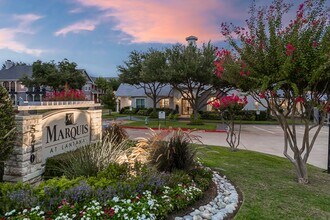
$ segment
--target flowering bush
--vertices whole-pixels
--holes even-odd
[[[47,92],[45,100],[48,101],[85,101],[86,99],[86,97],[82,90],[68,89],[67,89],[60,92],[57,91],[53,92]]]
[[[139,219],[157,219],[164,216],[171,211],[185,207],[188,204],[197,199],[202,195],[202,191],[194,185],[186,186],[179,184],[173,188],[166,186],[162,187],[162,190],[160,194],[153,194],[147,190],[139,194],[134,195],[129,198],[122,198],[115,196],[103,203],[100,202],[94,199],[86,203],[69,203],[65,198],[58,204],[57,209],[45,211],[39,206],[28,208],[18,210],[14,209],[5,213],[1,219],[53,219],[57,220],[64,219],[130,219],[134,220]]]
[[[99,177],[94,177],[86,178],[82,177],[71,180],[65,178],[48,180],[33,188],[27,184],[0,184],[0,219],[99,219],[162,219],[169,213],[173,211],[184,207],[196,200],[203,194],[201,189],[205,189],[205,182],[210,183],[212,174],[209,176],[204,173],[209,172],[199,168],[195,169],[193,174],[188,181],[182,179],[182,175],[166,174],[158,173],[153,170],[147,170],[143,168],[138,168],[142,170],[136,172],[138,176],[123,175],[121,179],[112,180],[109,175],[104,179],[104,174]],[[199,183],[204,183],[200,186],[199,187]],[[175,184],[172,179],[176,180]]]

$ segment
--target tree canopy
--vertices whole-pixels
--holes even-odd
[[[177,90],[181,93],[182,97],[188,100],[193,110],[195,121],[197,118],[198,111],[207,104],[207,100],[212,92],[216,90],[222,90],[226,88],[226,85],[222,79],[218,78],[214,75],[215,68],[214,64],[216,48],[209,43],[203,45],[201,49],[193,45],[176,45],[171,48],[167,49],[167,66],[166,73],[168,82]]]
[[[168,96],[160,96],[162,90],[167,84],[167,77],[165,73],[166,63],[166,57],[164,52],[157,50],[153,49],[149,49],[149,51],[144,53],[135,51],[131,52],[127,61],[125,61],[123,66],[119,66],[118,69],[121,74],[119,76],[121,81],[129,84],[134,85],[138,88],[143,88],[146,95],[153,100],[153,108],[155,113],[157,103],[162,99]]]
[[[33,69],[32,77],[25,75],[19,80],[26,86],[29,87],[36,86],[34,87],[43,86],[49,86],[56,90],[62,90],[66,84],[72,89],[80,89],[84,86],[86,82],[86,78],[83,74],[82,71],[77,69],[77,64],[66,59],[65,59],[57,63],[56,65],[54,61],[48,62],[43,62],[39,60],[33,63],[32,67]]]
[[[117,89],[119,85],[117,84],[119,84],[118,80],[114,79],[107,80],[107,79],[102,77],[98,77],[95,81],[96,86],[101,89],[103,90],[104,94],[100,96],[101,103],[107,108],[110,110],[113,110],[116,106],[116,100],[115,95],[113,91]]]

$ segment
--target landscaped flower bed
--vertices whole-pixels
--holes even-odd
[[[70,170],[69,172],[58,173],[53,175],[66,175],[61,177],[55,177],[45,181],[34,187],[29,184],[16,184],[4,183],[0,184],[0,219],[135,219],[164,219],[169,213],[184,208],[200,198],[203,193],[210,185],[212,173],[193,163],[179,164],[185,169],[179,169],[175,158],[180,158],[180,162],[190,158],[178,157],[177,153],[179,148],[186,154],[190,147],[187,143],[187,136],[182,133],[175,132],[174,139],[166,144],[155,136],[153,140],[141,142],[139,146],[127,147],[124,140],[118,143],[118,139],[112,147],[114,138],[107,139],[100,145],[90,146],[62,156],[57,156],[63,166],[57,168]],[[143,164],[136,162],[139,157],[135,157],[134,164],[128,162],[118,163],[118,159],[122,158],[122,153],[130,152],[129,156],[147,146],[158,149],[152,153],[152,162]],[[92,172],[87,172],[77,175],[68,175],[73,167],[80,167],[87,166]],[[99,156],[98,152],[104,153],[107,148],[107,153],[103,158]],[[106,161],[107,167],[100,163],[106,158],[112,158]],[[161,152],[156,161],[154,152]],[[174,155],[166,157],[168,149]],[[162,166],[156,166],[160,159]],[[167,172],[163,172],[158,169],[171,170]],[[95,150],[91,152],[92,146]],[[89,162],[85,160],[91,158]]]

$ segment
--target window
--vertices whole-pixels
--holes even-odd
[[[145,108],[145,99],[136,99],[136,108]]]
[[[163,99],[161,100],[160,101],[160,108],[169,108],[169,99]]]
[[[207,110],[208,111],[215,111],[215,109],[212,104],[216,99],[217,101],[217,98],[216,97],[212,97],[208,99]]]

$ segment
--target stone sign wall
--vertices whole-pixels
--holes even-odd
[[[88,109],[90,110],[68,109],[63,109],[59,110],[55,110],[45,114],[29,115],[16,115],[16,124],[18,132],[17,142],[13,152],[8,161],[5,162],[5,167],[3,179],[9,182],[30,182],[32,183],[40,181],[41,176],[44,172],[46,159],[50,157],[76,149],[90,143],[95,143],[101,139],[102,131],[102,110]]]
[[[75,110],[62,110],[62,112],[57,112],[50,114],[43,118],[42,135],[43,163],[45,163],[46,159],[65,152],[73,150],[90,143],[91,128],[90,125],[90,117],[89,113],[85,111]]]

